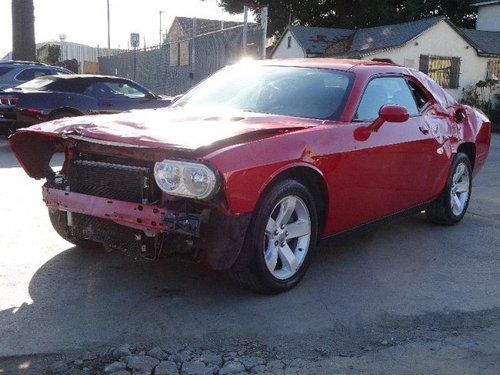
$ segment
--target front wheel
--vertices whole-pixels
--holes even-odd
[[[93,249],[100,248],[103,246],[96,242],[82,238],[73,236],[71,234],[67,225],[67,213],[50,207],[48,211],[51,223],[56,232],[64,239],[78,247],[85,249]]]
[[[428,218],[432,223],[444,225],[453,225],[461,221],[467,210],[470,200],[472,184],[472,170],[470,161],[467,155],[463,153],[457,153],[454,158],[451,170],[445,186],[439,198],[432,203],[426,210],[426,214]]]
[[[230,271],[230,275],[240,284],[253,290],[264,293],[276,293],[283,292],[292,288],[302,279],[308,267],[315,248],[317,237],[317,212],[314,198],[306,187],[299,181],[288,179],[276,184],[267,191],[255,210],[245,242],[238,259]]]

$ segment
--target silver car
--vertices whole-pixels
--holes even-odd
[[[0,59],[0,91],[9,88],[14,87],[38,77],[48,75],[53,75],[72,74],[72,72],[67,69],[61,67],[51,66],[41,63],[9,60],[1,61]]]

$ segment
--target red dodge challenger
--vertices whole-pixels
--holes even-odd
[[[66,240],[83,247],[100,244],[154,260],[165,253],[187,251],[206,260],[213,269],[228,271],[236,281],[256,291],[275,293],[291,289],[304,276],[319,241],[353,231],[398,215],[424,210],[432,223],[448,225],[457,224],[463,217],[470,201],[472,180],[487,159],[490,141],[490,122],[479,110],[460,104],[426,75],[418,71],[389,64],[356,60],[302,59],[242,63],[223,69],[191,90],[168,109],[143,110],[122,114],[61,119],[20,130],[10,137],[10,146],[28,175],[37,179],[46,179],[42,193],[54,228]],[[64,153],[65,160],[61,171],[51,169],[50,161],[54,153]]]

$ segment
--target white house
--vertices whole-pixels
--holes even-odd
[[[476,26],[476,30],[487,31],[500,31],[500,0],[488,0],[486,1],[475,1],[470,5],[473,6],[478,7],[478,16]]]
[[[288,27],[273,51],[272,58],[309,57],[329,56],[388,61],[401,65],[416,68],[427,73],[457,98],[461,97],[463,89],[490,76],[500,77],[500,32],[464,29],[459,29],[445,17],[433,17],[411,22],[354,30],[293,26]],[[500,23],[498,18],[496,24]]]

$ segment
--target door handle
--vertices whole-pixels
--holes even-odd
[[[421,127],[420,125],[419,130],[425,135],[429,134],[429,130],[422,126]]]

